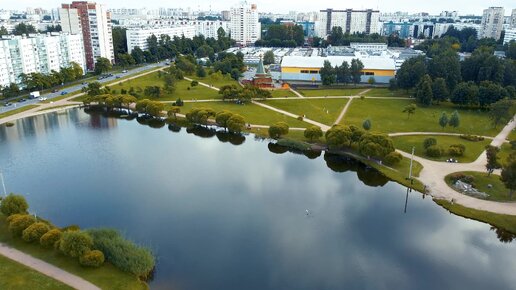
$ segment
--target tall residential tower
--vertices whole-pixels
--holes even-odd
[[[504,7],[490,7],[484,10],[481,25],[480,38],[494,38],[496,41],[500,38],[503,27],[504,19]]]
[[[258,15],[257,6],[254,4],[248,5],[247,2],[242,2],[237,6],[231,8],[230,15],[230,24],[231,38],[235,40],[239,45],[249,45],[253,44],[260,38],[261,34],[261,26]]]
[[[84,1],[75,1],[70,4],[62,4],[59,14],[60,14],[62,30],[69,33],[74,34],[78,33],[83,35],[84,49],[86,57],[86,62],[88,70],[93,70],[97,58],[102,57],[109,59],[112,62],[114,62],[114,53],[112,35],[112,30],[110,13],[100,4]]]
[[[316,34],[320,37],[324,37],[330,34],[333,27],[341,27],[344,34],[345,33],[363,33],[368,34],[380,32],[379,27],[379,11],[370,9],[364,10],[355,10],[351,9],[341,10],[326,9],[319,12],[318,20],[316,23]]]

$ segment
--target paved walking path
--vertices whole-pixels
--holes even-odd
[[[218,88],[205,83],[198,81],[199,85],[201,85],[214,90],[219,91],[221,90]],[[195,80],[187,77],[184,77],[184,79],[189,81],[193,81]]]
[[[256,101],[252,101],[253,104],[260,106],[265,108],[282,114],[293,118],[297,118],[299,116],[289,112],[261,103]],[[303,121],[310,124],[320,127],[322,131],[326,131],[330,129],[331,127],[327,125],[318,122],[307,118],[303,118]]]
[[[334,123],[335,124],[339,124],[345,115],[348,109],[352,102],[354,97],[350,97],[349,100],[343,109]]]
[[[10,247],[4,244],[0,243],[0,254],[8,258],[26,266],[54,279],[59,281],[67,285],[76,289],[85,290],[100,290],[100,288],[78,276],[65,271],[53,265],[31,256],[20,251]]]
[[[291,93],[292,92],[300,98],[305,98],[305,96],[304,96],[295,90],[291,88],[290,89]]]
[[[466,207],[501,214],[516,215],[516,202],[497,202],[484,200],[465,195],[454,190],[447,185],[444,179],[447,175],[455,172],[466,171],[471,171],[486,172],[485,164],[487,163],[485,150],[473,163],[449,163],[434,161],[416,156],[413,158],[424,166],[418,178],[422,182],[426,185],[428,191],[433,197],[441,199],[452,200],[457,203]],[[511,120],[497,136],[493,138],[491,145],[495,146],[499,146],[504,143],[510,132],[515,128],[516,122]],[[410,158],[410,154],[402,151],[397,150],[404,156]],[[496,173],[500,174],[498,169]]]
[[[434,135],[453,136],[460,136],[465,134],[456,133],[436,132],[399,132],[397,133],[390,133],[387,135],[391,137],[404,136],[423,135]],[[494,137],[486,136],[479,136],[487,139],[494,139]],[[507,142],[506,140],[503,141]]]

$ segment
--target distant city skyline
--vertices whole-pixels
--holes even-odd
[[[292,1],[260,0],[246,2],[257,4],[259,12],[288,13],[289,11],[304,12],[316,11],[328,8],[341,9],[349,8],[360,9],[378,9],[382,12],[394,12],[399,11],[412,13],[427,12],[434,15],[438,14],[442,11],[458,11],[460,15],[472,14],[481,15],[483,10],[491,6],[499,6],[505,8],[505,15],[509,16],[513,8],[516,8],[513,0],[486,1],[478,0],[465,0],[453,1],[443,0],[421,1],[416,4],[410,0],[393,0],[389,1],[369,0],[360,1],[360,3],[348,1],[329,0],[315,1],[302,0],[296,1],[294,7]],[[157,0],[151,0],[145,1],[143,6],[141,0],[102,0],[100,1],[91,1],[106,5],[108,9],[110,8],[146,8],[150,9],[161,8],[189,8],[193,11],[201,10],[206,11],[211,10],[217,12],[223,10],[227,10],[232,6],[237,4],[241,1],[217,1],[201,0],[187,1],[188,5],[183,1],[174,0],[165,2]],[[19,0],[15,1],[5,1],[2,5],[2,9],[19,10],[24,10],[28,7],[35,8],[41,7],[47,9],[55,8],[59,7],[61,3],[67,3],[70,1],[54,0],[46,0],[43,2],[36,3],[32,0]]]

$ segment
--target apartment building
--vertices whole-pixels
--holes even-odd
[[[231,8],[230,13],[230,22],[231,38],[235,40],[237,44],[245,46],[254,44],[257,40],[261,38],[261,25],[259,19],[258,12],[256,4],[252,4],[250,5],[246,2],[242,2],[237,6]]]
[[[327,9],[319,11],[318,21],[316,23],[316,35],[320,37],[325,37],[330,34],[333,27],[341,27],[344,33],[364,33],[368,34],[380,32],[379,23],[380,11],[371,9],[363,10],[357,10],[349,9],[341,10]]]
[[[178,37],[193,38],[196,34],[196,30],[195,26],[191,25],[185,25],[181,26],[172,27],[150,28],[138,28],[128,29],[126,32],[128,52],[131,53],[134,48],[137,47],[145,51],[148,47],[147,39],[153,35],[154,35],[159,39],[161,35],[167,35],[172,38],[176,36]]]

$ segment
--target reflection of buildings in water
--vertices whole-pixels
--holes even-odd
[[[95,113],[91,113],[90,115],[89,113],[90,119],[90,126],[93,128],[100,128],[102,129],[113,128],[117,126],[117,119],[115,118],[106,117],[101,114]]]

